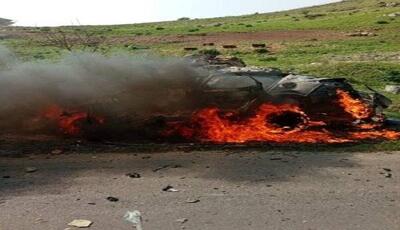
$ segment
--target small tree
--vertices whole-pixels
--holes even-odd
[[[55,29],[45,28],[40,29],[43,33],[44,38],[43,45],[53,46],[70,51],[72,51],[79,48],[80,49],[93,52],[96,52],[106,40],[106,36],[100,36],[93,32],[91,32],[85,29],[75,28],[77,29],[68,30],[60,28]]]

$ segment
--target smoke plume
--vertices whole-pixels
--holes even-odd
[[[17,59],[14,54],[4,47],[0,47],[0,128],[2,133],[36,132],[45,125],[40,122],[40,114],[51,106],[56,105],[64,109],[73,109],[88,112],[94,111],[113,116],[135,117],[139,120],[155,114],[171,114],[183,111],[192,110],[196,100],[195,93],[199,80],[205,75],[198,69],[193,68],[189,63],[179,59],[170,59],[142,57],[135,57],[120,55],[108,57],[92,53],[78,53],[67,55],[54,63],[46,62],[22,62]]]

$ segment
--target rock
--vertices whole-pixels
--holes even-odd
[[[119,199],[115,197],[110,196],[106,198],[108,201],[113,202],[118,202],[119,200]]]
[[[131,178],[141,178],[141,175],[138,173],[128,173],[125,175]]]
[[[89,228],[91,226],[93,222],[89,220],[80,219],[76,219],[76,220],[71,221],[73,222],[68,223],[68,226],[76,227],[81,228]]]
[[[172,188],[174,187],[169,185],[165,187],[162,189],[162,191],[167,192],[178,192],[180,191],[174,188]]]
[[[28,173],[33,173],[37,171],[38,169],[34,167],[27,167],[26,169],[25,167],[25,172]]]
[[[177,219],[176,222],[178,222],[182,224],[186,223],[188,220],[187,218],[179,218],[181,219]]]
[[[385,91],[391,93],[396,94],[400,94],[400,85],[386,85],[385,87]]]
[[[394,13],[388,14],[389,17],[400,17],[400,12],[396,12]]]
[[[383,170],[387,172],[391,172],[392,170],[388,168],[383,168]]]

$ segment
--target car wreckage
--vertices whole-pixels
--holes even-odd
[[[241,143],[251,141],[313,142],[347,142],[353,139],[379,138],[396,139],[400,137],[399,133],[388,131],[377,132],[378,127],[383,130],[387,121],[382,111],[390,106],[391,100],[371,88],[367,87],[370,92],[361,92],[356,90],[343,78],[321,78],[287,73],[271,68],[246,67],[243,62],[236,58],[202,56],[188,57],[189,62],[196,68],[206,69],[207,76],[199,79],[195,88],[181,89],[187,98],[196,98],[191,103],[194,109],[172,114],[154,114],[143,119],[121,112],[117,115],[98,110],[103,106],[93,106],[94,110],[85,115],[67,117],[66,121],[58,122],[72,125],[66,133],[82,135],[91,139],[106,136],[122,136],[127,135],[136,139],[149,139],[153,140],[177,137],[189,140],[196,140],[218,142]],[[176,93],[180,89],[170,89]],[[297,137],[304,136],[303,140]],[[343,130],[348,130],[343,135]]]

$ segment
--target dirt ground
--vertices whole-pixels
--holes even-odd
[[[66,225],[74,219],[86,219],[94,222],[89,229],[107,230],[112,229],[134,229],[123,217],[127,211],[140,210],[143,218],[143,229],[214,229],[218,230],[251,229],[400,229],[400,202],[400,152],[360,153],[305,152],[265,149],[248,149],[242,148],[222,149],[173,150],[133,151],[123,146],[83,148],[79,151],[54,152],[51,145],[41,149],[32,145],[21,145],[23,152],[13,152],[11,148],[3,144],[0,153],[0,230],[14,230],[75,229]],[[168,184],[179,191],[173,192],[162,191]],[[127,173],[139,173],[141,178],[130,178]],[[115,203],[107,200],[109,196],[119,198]],[[27,167],[35,167],[34,172],[27,172]]]
[[[111,38],[109,42],[113,44],[129,44],[129,43],[150,45],[153,44],[180,43],[195,44],[214,43],[217,45],[242,43],[247,41],[250,42],[260,41],[267,42],[295,41],[300,40],[338,40],[347,38],[345,34],[327,30],[294,30],[292,31],[274,31],[252,32],[241,33],[237,32],[212,33],[201,35],[178,35],[156,36],[148,36],[116,37]]]
[[[321,40],[335,40],[348,39],[349,37],[344,33],[327,30],[284,30],[282,31],[243,32],[226,32],[188,35],[154,35],[112,36],[106,40],[106,43],[113,44],[132,44],[151,45],[183,43],[189,45],[202,45],[205,43],[215,43],[215,45],[236,44],[246,42],[269,42],[299,41],[314,40],[314,41]],[[45,40],[44,34],[38,33],[31,33],[22,29],[10,28],[9,29],[1,31],[1,35],[9,37],[24,38],[28,37],[34,40],[39,40],[37,41]]]

